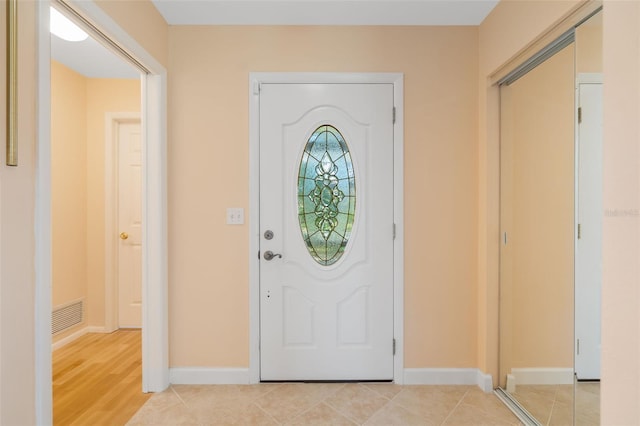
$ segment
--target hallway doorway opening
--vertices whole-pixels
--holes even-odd
[[[164,165],[166,157],[166,71],[160,63],[120,27],[110,16],[93,1],[89,1],[70,4],[61,0],[38,3],[38,127],[36,174],[36,236],[36,416],[38,424],[50,424],[52,420],[52,308],[61,296],[52,294],[58,257],[66,255],[65,242],[62,251],[56,249],[56,240],[69,229],[76,241],[84,237],[87,260],[79,275],[93,274],[102,277],[102,284],[91,290],[93,296],[101,292],[105,301],[108,295],[105,285],[105,226],[97,227],[88,224],[95,219],[103,224],[106,216],[104,189],[98,193],[86,189],[96,183],[92,179],[104,181],[105,135],[106,120],[105,113],[97,114],[102,134],[97,138],[102,142],[101,146],[92,145],[87,131],[85,151],[80,153],[68,150],[56,151],[54,135],[58,121],[53,118],[52,102],[55,98],[52,75],[55,71],[51,55],[54,36],[50,34],[50,7],[54,6],[84,31],[94,36],[100,45],[109,47],[135,66],[137,89],[135,94],[140,118],[139,145],[140,217],[140,310],[142,333],[142,382],[139,389],[143,392],[163,391],[169,384],[168,371],[166,238],[166,173]],[[66,213],[64,207],[58,210],[54,179],[60,170],[62,179],[85,191],[84,199],[74,201],[74,205],[84,206],[85,222],[81,231],[68,225],[56,229],[55,216]],[[116,310],[107,308],[104,301],[95,303],[98,307],[87,305],[93,298],[85,296],[82,301],[89,317],[82,320],[87,325],[92,323],[101,330],[88,329],[84,331],[108,331],[107,314]],[[57,154],[62,154],[62,164],[72,164],[77,173],[80,160],[84,160],[85,179],[69,179],[70,170],[64,166],[56,168]],[[87,248],[93,243],[88,233],[102,236],[96,250],[100,252],[94,257]],[[90,86],[93,90],[108,78],[96,77],[96,82],[87,83],[85,90]],[[118,113],[135,111],[117,108],[109,111]],[[90,58],[83,53],[80,59],[90,62]],[[89,262],[99,262],[104,267],[98,268]],[[116,234],[116,243],[124,240],[119,237],[121,231]],[[114,322],[110,325],[115,329],[119,325]],[[87,111],[96,105],[87,105]],[[89,104],[90,96],[84,100]],[[96,216],[88,214],[90,209]]]

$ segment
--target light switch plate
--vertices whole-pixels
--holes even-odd
[[[232,225],[240,225],[244,224],[244,209],[242,208],[227,208],[227,219],[226,223]]]

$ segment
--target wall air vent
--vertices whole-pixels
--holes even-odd
[[[78,324],[82,323],[84,312],[84,299],[79,300],[57,306],[53,309],[52,316],[52,335],[53,335],[66,330]]]

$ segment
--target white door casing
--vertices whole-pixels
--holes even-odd
[[[397,74],[369,74],[257,73],[250,76],[251,102],[251,156],[252,171],[260,169],[261,174],[252,173],[251,234],[252,259],[250,265],[251,287],[251,348],[250,381],[271,380],[393,380],[402,384],[402,343],[397,345],[393,357],[393,338],[402,342],[402,220],[402,178],[402,109],[396,111],[397,124],[393,124],[393,105],[402,102],[402,76]],[[311,133],[321,124],[332,124],[343,134],[353,159],[356,178],[357,206],[352,236],[341,259],[331,266],[321,266],[310,255],[303,240],[297,215],[297,176],[303,150]],[[389,143],[379,152],[364,141],[386,133]],[[256,258],[259,250],[280,253],[284,257],[270,260]],[[374,187],[387,193],[387,199],[372,194]],[[259,140],[270,132],[280,133],[280,137]],[[268,229],[274,232],[273,240],[266,240],[263,233]],[[367,213],[373,204],[381,208],[375,214]],[[370,182],[372,171],[380,169],[384,170]],[[384,120],[386,124],[381,129],[371,122]],[[265,173],[265,167],[280,171],[273,175]],[[396,222],[396,240],[392,239]]]
[[[577,156],[577,189],[576,212],[579,229],[576,242],[575,279],[575,333],[576,337],[575,366],[576,377],[580,380],[600,380],[601,320],[600,312],[602,277],[602,231],[603,209],[603,163],[602,128],[603,120],[601,75],[579,75],[577,94],[577,102],[580,109],[576,138]]]
[[[111,234],[110,238],[118,238],[118,305],[118,328],[141,328],[142,290],[141,284],[142,272],[141,266],[142,232],[142,202],[141,198],[142,172],[142,151],[140,121],[118,121],[117,126],[118,166],[118,179],[117,183],[118,191],[118,237]]]

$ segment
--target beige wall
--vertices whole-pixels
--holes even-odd
[[[169,27],[162,16],[150,0],[94,0],[95,3],[116,22],[125,31],[163,66],[168,63],[168,52],[167,47]]]
[[[559,0],[549,1],[527,0],[502,0],[482,23],[479,28],[480,33],[480,57],[481,75],[483,79],[495,71],[509,60],[569,14],[585,0]]]
[[[249,226],[225,226],[225,207],[248,206],[248,72],[253,71],[286,71],[403,72],[405,77],[405,296],[405,367],[476,367],[476,222],[476,121],[477,29],[473,27],[174,27],[170,28],[169,106],[170,128],[169,144],[170,336],[171,366],[247,367],[249,354],[248,266]]]
[[[52,227],[52,307],[80,299],[85,299],[87,295],[87,254],[86,245],[87,237],[86,132],[86,109],[87,91],[86,78],[56,61],[51,61],[51,148]],[[82,324],[74,328],[86,325],[86,315]]]
[[[35,95],[35,2],[21,2],[20,25],[18,37],[20,57],[18,65],[20,71],[18,119],[19,167],[9,167],[5,166],[6,104],[0,101],[0,132],[3,142],[0,151],[0,425],[35,425],[35,312],[34,308],[35,286],[35,235],[34,231],[35,177],[36,100]],[[1,1],[0,8],[0,81],[5,82],[6,34],[6,1]],[[6,99],[5,83],[0,88],[0,99]]]
[[[603,61],[602,54],[602,45],[603,41],[602,32],[602,11],[581,25],[576,30],[576,73],[601,73]]]
[[[604,122],[603,127],[604,147],[604,177],[603,264],[602,313],[602,399],[601,408],[603,425],[640,425],[640,281],[639,267],[640,253],[640,176],[639,172],[640,146],[640,16],[640,2],[606,1],[603,15]],[[606,212],[625,211],[618,215]]]

